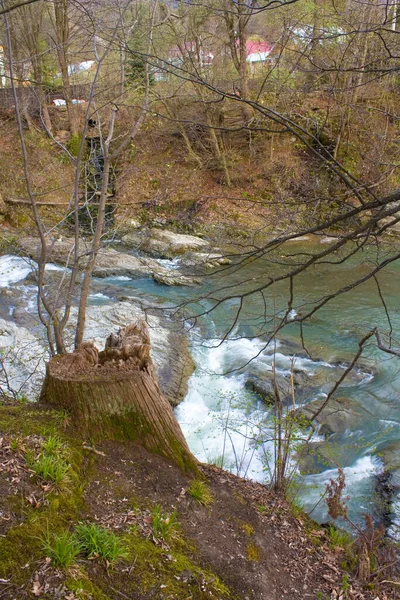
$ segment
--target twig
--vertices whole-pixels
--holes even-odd
[[[83,444],[83,449],[94,453],[101,456],[105,457],[107,455],[103,452],[98,450],[91,446],[89,446],[85,444]]]

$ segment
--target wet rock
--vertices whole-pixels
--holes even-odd
[[[343,433],[348,429],[353,430],[359,428],[366,419],[373,418],[373,415],[367,410],[362,407],[355,401],[349,398],[343,397],[338,398],[331,398],[328,403],[314,421],[320,425],[319,430],[320,434],[328,437],[336,433]],[[311,423],[314,415],[323,405],[324,400],[314,400],[297,409],[295,414],[300,418],[302,418]]]
[[[275,401],[274,386],[273,375],[271,372],[270,376],[259,377],[253,376],[248,377],[245,383],[246,388],[256,393],[266,404],[273,405]],[[290,382],[281,377],[277,378],[277,384],[278,390],[282,398],[288,398],[291,394],[291,389]]]
[[[120,244],[130,249],[139,250],[147,236],[147,230],[139,230],[139,227],[137,230],[129,232],[122,237],[120,241]]]
[[[212,269],[216,268],[220,266],[224,266],[232,264],[232,260],[218,252],[212,252],[208,253],[202,252],[189,252],[182,257],[182,263],[187,267],[204,267],[208,269]]]
[[[158,268],[158,270],[153,273],[153,278],[158,283],[170,286],[182,285],[186,285],[188,286],[200,284],[200,279],[193,277],[189,277],[182,275],[175,271],[171,271],[166,269]]]
[[[385,472],[390,473],[390,483],[394,490],[400,490],[400,440],[394,440],[377,448],[377,454],[382,461],[384,465]]]
[[[396,494],[395,492],[396,488],[393,484],[393,474],[389,471],[385,471],[376,475],[376,492],[379,498],[378,506],[380,519],[384,525],[386,530],[390,529],[393,522],[394,512],[392,504]]]

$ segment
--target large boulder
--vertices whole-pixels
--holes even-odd
[[[360,406],[357,402],[352,399],[343,397],[331,398],[315,419],[315,421],[319,426],[319,433],[327,437],[337,433],[344,433],[347,429],[354,430],[361,426],[366,419],[374,417],[367,409]],[[315,414],[320,410],[325,400],[314,400],[297,409],[296,414],[300,419],[311,423]]]
[[[394,440],[377,448],[377,454],[382,461],[384,465],[385,472],[390,473],[390,484],[394,490],[400,490],[400,440]]]
[[[140,232],[136,232],[128,234],[122,238],[121,242],[126,245],[132,247],[137,248],[153,256],[163,258],[172,258],[190,251],[203,251],[209,248],[208,242],[196,236],[180,234],[167,230],[153,228]]]
[[[269,405],[273,405],[275,401],[273,374],[272,372],[262,377],[252,376],[248,377],[245,383],[245,387],[253,392],[264,402]],[[291,393],[291,386],[289,381],[282,377],[277,377],[277,387],[282,399],[290,397]]]

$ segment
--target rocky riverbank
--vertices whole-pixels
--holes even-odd
[[[187,382],[194,368],[193,362],[189,349],[187,337],[183,331],[176,331],[173,323],[162,317],[153,315],[146,315],[140,307],[132,302],[119,302],[112,306],[88,306],[85,339],[94,341],[99,349],[103,349],[104,341],[110,333],[114,333],[139,318],[144,318],[148,321],[151,343],[151,352],[157,375],[164,394],[173,407],[180,403],[185,396],[187,389]],[[25,395],[33,400],[39,394],[45,371],[45,364],[49,357],[44,332],[35,320],[24,314],[25,326],[5,319],[0,319],[0,350],[2,354],[2,388],[11,390],[18,396]],[[71,321],[67,329],[67,336],[72,347],[76,309],[72,309]]]

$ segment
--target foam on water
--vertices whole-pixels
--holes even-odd
[[[179,268],[181,264],[181,260],[178,256],[173,259],[163,259],[157,258],[159,259],[154,259],[159,265],[168,269],[175,270]]]
[[[113,276],[102,278],[102,281],[110,282],[113,281],[130,281],[133,279],[127,276],[122,275],[120,276]]]
[[[89,297],[94,298],[99,298],[110,299],[106,295],[100,292],[92,294],[90,294]]]
[[[26,257],[21,257],[9,255],[0,256],[0,287],[7,287],[11,284],[24,280],[30,273],[38,268],[38,266],[36,262]],[[64,272],[70,270],[63,267],[52,263],[46,264],[46,271],[55,271]]]
[[[373,513],[374,509],[375,476],[382,470],[382,466],[377,458],[367,455],[358,459],[354,464],[343,469],[346,485],[343,494],[344,497],[348,497],[347,503],[349,508],[349,515],[352,520],[358,522],[362,522],[362,512]],[[332,480],[336,480],[338,476],[338,469],[329,469],[321,473],[310,475],[305,478],[305,486],[300,490],[299,498],[305,510],[311,513],[311,516],[322,522],[329,520],[326,502],[319,502],[326,489],[326,485]]]
[[[27,277],[31,272],[33,268],[33,263],[28,258],[24,258],[8,255],[0,256],[0,287],[7,287],[11,284],[21,281]]]
[[[189,383],[188,393],[184,401],[176,410],[176,414],[191,449],[200,460],[207,462],[222,462],[223,466],[243,476],[248,476],[258,480],[264,480],[263,449],[257,449],[252,441],[260,435],[259,421],[262,415],[257,413],[255,402],[250,409],[245,396],[243,374],[233,374],[229,376],[220,375],[234,359],[241,364],[254,355],[255,346],[259,345],[260,341],[256,342],[244,339],[232,341],[217,347],[197,347],[194,356],[197,368]]]
[[[47,263],[45,268],[47,271],[51,271],[66,272],[71,270],[63,266],[52,263]]]

